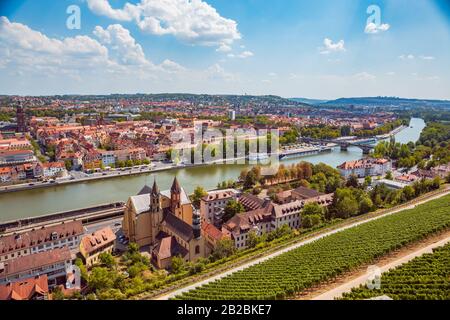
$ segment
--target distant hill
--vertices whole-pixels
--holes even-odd
[[[324,104],[325,103],[329,101],[327,100],[314,99],[302,98],[290,98],[290,100],[301,103],[312,105]]]
[[[446,100],[438,100],[416,99],[410,99],[394,97],[356,97],[352,98],[342,98],[335,100],[329,101],[320,104],[323,106],[335,107],[352,106],[363,106],[374,107],[378,106],[391,107],[397,107],[401,108],[410,107],[427,107],[425,106],[433,107],[450,108],[450,101]]]
[[[39,98],[48,99],[72,100],[87,101],[93,101],[116,100],[129,99],[136,102],[147,101],[157,102],[180,101],[190,102],[200,104],[214,105],[215,104],[245,105],[249,104],[273,106],[275,105],[280,106],[311,107],[310,105],[297,101],[273,95],[263,95],[259,96],[247,95],[235,95],[217,94],[219,95],[203,94],[175,93],[147,94],[138,93],[136,94],[120,94],[98,95],[79,95],[75,94],[46,96],[42,96]],[[5,98],[9,98],[9,96],[5,96]]]

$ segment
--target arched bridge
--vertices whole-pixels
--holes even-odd
[[[368,155],[374,149],[374,145],[378,139],[374,138],[370,138],[359,140],[350,140],[328,139],[317,139],[305,137],[300,137],[301,141],[306,143],[323,144],[334,144],[339,145],[342,151],[347,151],[349,147],[353,146],[362,149],[364,155]]]

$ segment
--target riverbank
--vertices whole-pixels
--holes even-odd
[[[259,160],[263,162],[271,160],[270,159],[268,154],[267,159],[248,159],[247,157],[243,157],[231,159],[223,159],[197,164],[166,164],[162,162],[156,162],[156,168],[151,169],[147,168],[142,168],[148,166],[140,166],[140,169],[134,168],[125,170],[121,169],[116,169],[88,175],[80,172],[71,173],[71,175],[86,175],[83,177],[58,179],[51,182],[31,182],[20,184],[4,186],[0,186],[0,194],[5,193],[10,193],[38,189],[54,187],[73,184],[82,183],[93,181],[98,181],[116,178],[150,174],[166,171],[189,168],[202,167],[214,165],[229,165],[240,164],[239,161],[245,161],[242,165],[257,165]],[[301,159],[313,155],[317,155],[324,152],[332,152],[331,146],[326,148],[310,151],[304,151],[295,155],[294,155],[292,151],[288,151],[279,154],[280,160],[293,159]]]
[[[237,180],[242,170],[249,170],[253,166],[249,164],[244,165],[240,164],[205,165],[192,167],[174,167],[170,164],[169,169],[154,171],[130,175],[122,175],[109,179],[102,176],[101,179],[92,179],[82,182],[57,185],[50,185],[46,188],[32,189],[26,189],[19,192],[5,193],[0,193],[0,221],[6,221],[48,214],[50,212],[61,212],[73,210],[78,208],[95,206],[101,203],[125,202],[130,196],[138,193],[144,185],[151,185],[155,178],[162,190],[169,189],[175,176],[188,194],[192,194],[197,186],[201,186],[208,190],[216,189],[218,184],[230,180]],[[362,158],[362,150],[357,147],[351,147],[346,151],[342,151],[338,147],[329,152],[298,158],[281,159],[279,163],[287,166],[306,161],[313,164],[324,163],[330,166],[335,167],[346,161],[353,161]],[[396,135],[396,141],[406,143],[419,137],[425,123],[420,119],[413,119],[411,125],[415,128],[407,128]]]

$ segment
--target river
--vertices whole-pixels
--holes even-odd
[[[206,189],[215,189],[218,183],[230,179],[235,180],[247,165],[210,165],[208,166],[176,169],[145,175],[115,178],[68,185],[3,194],[0,194],[0,221],[6,221],[20,218],[37,216],[52,213],[87,207],[99,204],[120,201],[126,201],[129,196],[137,194],[145,184],[151,185],[155,177],[161,189],[169,189],[175,175],[188,193],[192,193],[196,186],[202,186]],[[362,152],[359,148],[352,148],[344,152],[336,147],[332,152],[311,156],[293,159],[287,159],[280,162],[286,165],[306,161],[316,164],[322,162],[334,167],[344,162],[358,159],[362,157]],[[396,142],[405,143],[418,140],[426,123],[421,119],[413,118],[409,127],[400,132],[396,136]]]

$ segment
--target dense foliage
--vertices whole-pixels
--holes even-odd
[[[421,239],[428,235],[450,227],[450,196],[446,196],[439,199],[420,205],[415,208],[380,218],[334,234],[305,245],[276,257],[232,274],[222,279],[210,283],[179,296],[180,299],[213,299],[222,300],[245,299],[281,299],[302,291],[324,281],[332,279],[341,274],[399,248],[407,244]]]
[[[430,122],[422,132],[419,140],[415,143],[402,144],[395,142],[395,138],[388,141],[381,141],[375,148],[373,155],[376,157],[388,157],[394,160],[398,161],[398,167],[410,169],[416,165],[420,168],[430,168],[440,164],[447,164],[450,160],[450,123]]]

